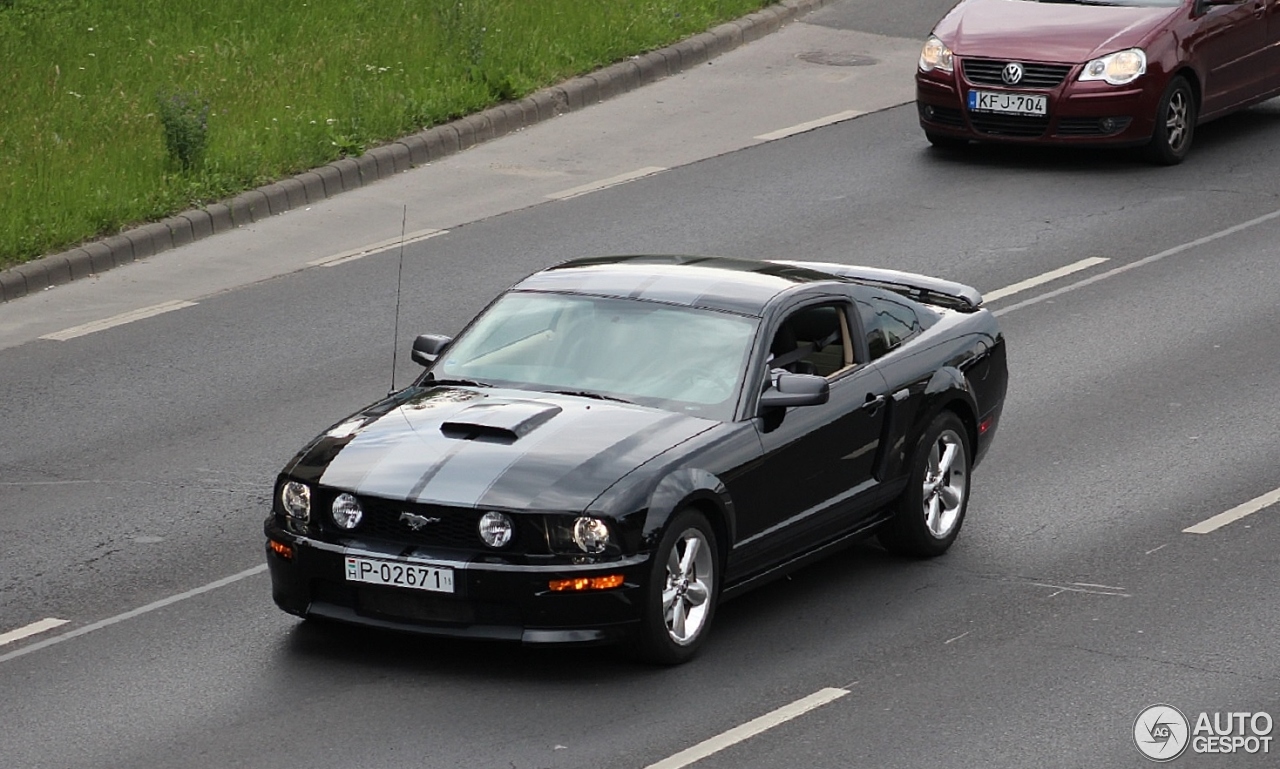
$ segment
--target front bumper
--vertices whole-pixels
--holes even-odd
[[[635,556],[600,564],[531,565],[498,561],[375,543],[340,545],[285,530],[272,516],[263,527],[268,540],[287,546],[293,555],[286,559],[267,545],[267,558],[275,604],[288,613],[437,636],[542,643],[592,644],[618,640],[631,635],[639,621],[648,566],[648,556]],[[345,580],[345,558],[349,556],[452,568],[454,575],[454,593],[442,593],[353,582]],[[552,593],[548,586],[550,580],[624,574],[622,586],[602,591]]]
[[[1093,146],[1131,146],[1148,143],[1154,131],[1156,110],[1161,93],[1155,73],[1149,73],[1128,86],[1112,86],[1102,82],[1081,82],[1077,80],[1078,68],[1074,68],[1062,83],[1052,89],[1032,89],[971,84],[962,74],[958,62],[953,73],[937,71],[916,73],[916,97],[920,126],[930,134],[983,141]],[[970,90],[1045,94],[1047,98],[1047,114],[1043,116],[1003,115],[971,111],[968,106]]]

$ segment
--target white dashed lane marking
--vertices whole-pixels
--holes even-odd
[[[1279,488],[1207,519],[1183,530],[1184,533],[1199,534],[1207,534],[1236,521],[1276,504],[1280,499],[1280,488]]]
[[[161,599],[129,611],[36,642],[4,654],[0,654],[1,663],[41,650],[166,607],[257,575],[267,571],[267,565],[263,564],[187,591]],[[65,621],[53,620],[60,623]]]
[[[408,245],[448,233],[447,229],[426,229],[406,234],[403,238],[395,237],[308,262],[308,266],[321,266],[330,267],[356,260],[372,254],[377,253],[404,245]]]
[[[680,769],[729,747],[791,720],[849,694],[848,689],[836,688],[825,688],[815,693],[777,709],[651,765],[645,769]]]
[[[1021,301],[994,311],[994,315],[999,316],[1061,296],[1067,293],[1099,282],[1140,267],[1157,262],[1180,253],[1197,248],[1280,217],[1280,210],[1276,210],[1200,238],[1173,247],[1160,252],[1083,279],[1062,287]]]
[[[52,629],[68,623],[68,620],[52,618],[46,618],[20,628],[0,634],[0,647]]]
[[[195,306],[195,302],[176,300],[127,312],[105,319],[91,322],[41,336],[41,339],[60,341],[65,341],[136,321],[152,317],[183,308]]]
[[[1109,259],[1098,257],[1090,257],[1014,284],[983,294],[983,302],[992,302],[1035,287],[1106,262]]]
[[[838,113],[753,137],[758,140],[765,141],[771,141],[806,132],[822,127],[849,120],[865,113],[857,110],[848,110]]]
[[[547,198],[555,200],[566,200],[593,192],[609,188],[665,171],[666,167],[644,167],[639,169],[558,192],[546,195]]]

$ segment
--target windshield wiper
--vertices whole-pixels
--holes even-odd
[[[459,378],[431,378],[424,381],[423,384],[429,386],[455,386],[492,387],[493,385],[481,381]]]
[[[587,398],[617,402],[634,405],[633,402],[625,399],[596,392],[588,391],[556,390],[558,391],[549,391],[553,394],[584,397]]]

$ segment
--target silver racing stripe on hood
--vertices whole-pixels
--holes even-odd
[[[452,408],[395,410],[378,420],[378,425],[359,434],[331,460],[319,480],[324,485],[379,497],[455,506],[487,506],[514,509],[582,509],[610,485],[647,460],[715,424],[710,421],[642,407],[554,398],[561,410],[535,430],[512,442],[481,437],[471,440],[440,428],[458,413]]]

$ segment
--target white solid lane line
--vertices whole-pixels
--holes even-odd
[[[425,229],[406,234],[403,238],[395,237],[308,262],[307,266],[334,266],[352,261],[376,253],[403,245],[407,245],[448,233],[446,229]]]
[[[5,645],[60,626],[68,623],[68,620],[52,618],[46,618],[20,628],[0,634],[0,646]]]
[[[835,114],[771,132],[756,136],[755,139],[765,141],[772,141],[851,119],[865,113],[857,110],[847,110]]]
[[[989,302],[995,301],[1009,296],[1106,262],[1108,258],[1090,257],[1065,266],[991,292],[983,294],[983,302]]]
[[[1276,210],[1201,238],[1178,245],[1166,250],[1079,281],[994,311],[994,315],[998,316],[1048,300],[1128,271],[1212,242],[1269,221],[1280,216],[1280,210]]]
[[[649,766],[645,769],[680,769],[731,746],[849,694],[848,690],[839,688],[825,688],[813,694],[784,706]]]
[[[197,305],[195,302],[176,300],[120,314],[106,319],[95,321],[41,336],[42,340],[66,341],[75,338],[176,310]]]
[[[266,564],[257,566],[207,584],[151,603],[109,618],[95,622],[29,645],[0,656],[0,664],[31,653],[113,625],[214,590],[265,572],[267,568]]]
[[[1208,534],[1220,528],[1273,505],[1280,501],[1280,488],[1279,488],[1207,519],[1183,530],[1183,533],[1200,534]]]
[[[624,173],[616,176],[582,185],[559,192],[546,195],[547,198],[555,200],[565,200],[623,184],[627,182],[642,178],[665,171],[666,167],[644,167],[633,171]]]

